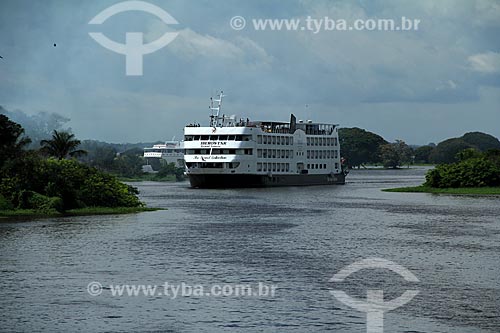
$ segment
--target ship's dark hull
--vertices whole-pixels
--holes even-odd
[[[325,185],[341,185],[345,184],[345,174],[329,174],[315,175],[311,174],[283,175],[275,175],[271,176],[265,175],[237,174],[188,174],[192,188],[228,188],[263,187],[292,186]]]

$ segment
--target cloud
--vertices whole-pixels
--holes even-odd
[[[0,6],[0,37],[4,59],[0,64],[0,103],[11,109],[20,108],[27,112],[42,110],[55,111],[72,119],[71,125],[78,136],[116,141],[134,141],[167,138],[174,133],[181,134],[184,124],[195,121],[203,122],[208,112],[206,99],[216,90],[223,89],[227,95],[224,111],[252,118],[283,120],[292,112],[300,118],[339,122],[343,125],[370,128],[389,138],[403,137],[411,142],[424,143],[463,129],[489,130],[498,136],[499,108],[500,77],[498,57],[500,50],[500,2],[496,0],[424,0],[411,2],[395,0],[363,0],[347,2],[327,0],[268,1],[258,3],[242,0],[220,3],[151,0],[176,18],[178,25],[167,25],[151,15],[137,12],[121,13],[98,28],[111,39],[123,43],[127,31],[143,32],[147,42],[154,41],[166,32],[177,31],[180,35],[166,47],[144,57],[144,77],[125,77],[125,57],[105,49],[90,39],[88,21],[107,6],[96,0],[76,2],[45,1],[39,5],[16,0],[3,0]],[[346,19],[413,18],[422,20],[418,31],[395,32],[373,31],[321,31],[315,34],[307,31],[257,31],[251,28],[251,18],[304,19],[309,15],[314,18]],[[229,21],[235,14],[247,18],[247,27],[239,32],[230,28]],[[480,91],[490,89],[487,95]]]
[[[472,69],[475,71],[483,73],[500,73],[500,53],[490,52],[485,53],[477,54],[468,57],[468,60]]]
[[[451,3],[440,3],[438,14],[442,21],[428,14],[433,5],[427,1],[415,3],[408,8],[399,2],[392,2],[386,7],[375,1],[366,6],[358,3],[320,2],[309,2],[310,8],[307,14],[316,17],[344,18],[350,21],[361,19],[391,18],[397,20],[404,16],[411,19],[420,19],[421,23],[418,31],[322,31],[316,34],[306,31],[297,33],[297,42],[303,49],[308,50],[305,61],[312,63],[321,63],[325,71],[330,73],[329,85],[337,92],[329,95],[334,100],[354,103],[365,102],[441,102],[446,103],[477,98],[477,89],[463,82],[472,82],[471,74],[465,67],[464,60],[471,51],[467,52],[465,42],[456,38],[457,30],[460,24],[458,20],[445,19],[446,9],[452,7]]]
[[[231,41],[215,37],[208,34],[200,34],[188,28],[179,31],[179,35],[171,45],[170,50],[179,57],[191,59],[203,59],[210,58],[223,61],[228,60],[234,61],[243,65],[256,66],[267,66],[273,61],[272,57],[267,54],[265,50],[254,41],[246,37],[238,36]]]

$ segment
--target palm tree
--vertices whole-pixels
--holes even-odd
[[[54,130],[52,134],[52,139],[48,140],[43,140],[40,142],[41,148],[41,152],[46,154],[57,158],[61,160],[69,156],[71,157],[75,157],[87,154],[86,150],[76,149],[80,144],[80,140],[75,139],[75,135],[68,132],[59,132]]]

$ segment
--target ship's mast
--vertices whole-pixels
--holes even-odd
[[[212,127],[216,127],[223,126],[224,121],[224,117],[220,117],[220,113],[222,102],[222,100],[225,95],[223,95],[223,91],[221,91],[217,99],[210,98],[210,109],[212,113],[211,112],[210,119],[210,126]],[[218,107],[214,107],[214,102],[216,102]],[[216,111],[216,113],[214,116],[214,111]]]

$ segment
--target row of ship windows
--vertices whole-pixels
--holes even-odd
[[[285,136],[267,136],[257,135],[257,144],[266,144],[287,145],[293,145],[293,137]],[[307,137],[307,146],[338,146],[338,140],[335,136],[334,138],[330,137]]]
[[[291,158],[293,155],[293,150],[268,149],[257,149],[257,158]],[[314,159],[321,159],[338,158],[338,150],[307,150],[307,158]],[[303,152],[301,153],[297,152],[297,154],[303,156]]]
[[[337,146],[338,144],[338,138],[336,137],[333,138],[329,137],[307,137],[307,146]]]
[[[257,163],[257,171],[264,171],[283,172],[289,172],[290,168],[290,164],[288,163]]]
[[[267,172],[265,171],[282,172],[289,172],[290,168],[290,164],[288,163],[259,163],[261,162],[257,163],[257,171],[262,171]],[[325,163],[320,163],[318,164],[307,164],[307,168],[310,169],[327,169],[327,164]],[[335,163],[335,169],[338,169],[339,165],[338,163]]]
[[[186,135],[184,138],[185,141],[251,141],[251,136],[247,135]],[[257,135],[257,144],[291,145],[295,144],[292,136],[269,136]],[[338,138],[326,137],[307,137],[307,146],[338,146]]]
[[[156,153],[184,153],[184,150],[182,149],[144,149],[144,152],[147,153],[153,152]]]
[[[257,143],[260,144],[266,144],[285,145],[293,145],[293,137],[289,136],[274,136],[258,135],[257,138]]]
[[[271,149],[257,149],[257,157],[260,158],[291,158],[293,155],[293,150],[289,150]]]
[[[184,138],[185,141],[239,141],[250,141],[252,137],[250,136],[252,135],[186,135]]]
[[[327,168],[327,164],[307,164],[307,168],[310,169],[325,169]],[[335,169],[338,169],[338,165],[340,164],[336,163],[335,164]]]
[[[208,154],[213,155],[253,155],[253,150],[251,149],[186,149],[186,155],[199,154],[204,155]],[[283,149],[257,149],[257,158],[293,158],[293,150]],[[323,159],[338,158],[338,150],[308,150],[306,155],[308,159]],[[297,152],[297,155],[303,156],[304,153]]]
[[[204,163],[196,162],[186,162],[186,167],[189,168],[224,168],[233,169],[237,168],[240,164],[239,162],[231,162],[227,163],[213,162],[212,163],[208,162],[202,162]]]
[[[314,159],[322,159],[327,158],[325,159],[332,158],[338,158],[338,150],[307,150],[307,158]]]

